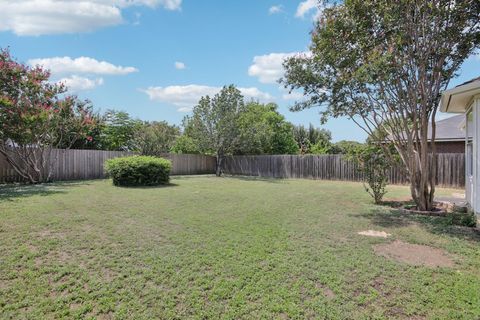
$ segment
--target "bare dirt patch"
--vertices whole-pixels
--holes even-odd
[[[385,232],[385,231],[368,230],[366,231],[362,231],[357,233],[360,235],[361,235],[373,237],[377,237],[386,238],[390,236],[391,234]]]
[[[373,247],[375,254],[394,260],[412,265],[432,267],[432,268],[439,267],[453,267],[454,263],[443,250],[423,245],[411,244],[397,240],[391,243],[376,245]]]
[[[317,282],[316,287],[321,290],[324,296],[328,299],[334,299],[336,296],[334,292],[331,289],[324,285],[320,283],[318,283]]]
[[[66,239],[67,235],[67,233],[65,232],[58,232],[47,229],[45,229],[36,233],[38,238],[45,239],[62,239],[62,240]]]
[[[323,290],[323,292],[324,296],[328,299],[334,299],[336,296],[334,292],[329,288],[325,287]]]
[[[12,280],[0,279],[0,290],[6,290],[10,288],[12,282],[13,284],[13,281]]]

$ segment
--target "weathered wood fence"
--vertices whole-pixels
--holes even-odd
[[[227,174],[265,177],[286,178],[301,178],[331,180],[358,181],[362,181],[362,174],[355,162],[347,160],[341,155],[307,155],[303,156],[295,155],[264,155],[262,156],[235,156],[227,157],[225,163],[224,172]],[[449,187],[463,187],[465,184],[465,158],[464,154],[453,154],[443,153],[436,156],[437,166],[437,185]],[[389,181],[393,184],[407,184],[407,177],[401,164],[390,167],[389,174]]]
[[[226,174],[264,177],[287,178],[301,178],[331,180],[362,181],[362,174],[355,163],[346,159],[341,155],[263,155],[261,156],[235,156],[227,157],[224,163],[224,170]],[[62,150],[58,149],[53,151],[53,157],[57,159],[52,177],[56,180],[79,180],[104,178],[104,163],[107,159],[133,154],[128,152],[89,150]],[[436,181],[439,186],[454,187],[463,187],[465,183],[465,154],[451,154],[445,153],[437,155],[437,176]],[[172,175],[215,174],[216,161],[214,157],[202,155],[176,154],[165,154],[161,156],[172,160]],[[0,183],[24,181],[0,154]],[[389,181],[393,184],[407,184],[407,177],[400,164],[389,169]]]
[[[215,173],[216,167],[216,158],[212,156],[193,154],[165,154],[161,156],[172,161],[172,168],[171,175],[187,175],[206,174],[210,174]]]
[[[104,167],[104,162],[108,159],[123,156],[131,155],[134,153],[118,151],[80,150],[69,149],[71,150],[56,149],[52,151],[52,159],[57,159],[54,166],[53,175],[53,179],[58,181],[71,180],[81,180],[105,178]],[[168,154],[163,156],[172,161],[172,175],[195,174],[215,173],[216,159],[210,156],[198,155]],[[0,183],[21,182],[25,180],[6,162],[4,157],[0,154]]]

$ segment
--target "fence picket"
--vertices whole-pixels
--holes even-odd
[[[341,155],[259,155],[257,156],[230,156],[225,159],[224,170],[225,174],[267,177],[286,178],[301,178],[335,180],[359,181],[363,178],[356,163],[346,159]],[[55,180],[96,179],[105,177],[103,165],[107,159],[133,154],[128,152],[114,151],[84,150],[53,150],[53,154],[57,159],[53,172]],[[465,155],[444,153],[436,155],[437,167],[436,181],[439,186],[452,187],[463,187],[465,183]],[[162,156],[172,161],[172,175],[207,174],[215,173],[216,161],[215,157],[200,155],[170,154],[163,154]],[[9,165],[4,157],[0,155],[0,183],[15,182],[21,182],[25,180]],[[408,180],[405,171],[401,165],[391,166],[388,175],[391,184],[406,184]]]
[[[94,179],[105,178],[104,167],[104,163],[107,159],[124,156],[133,154],[129,152],[115,151],[87,150],[78,150],[74,149],[66,150],[54,149],[52,152],[52,159],[56,159],[53,169],[53,179],[59,181],[85,179]],[[172,161],[172,175],[205,174],[210,174],[215,173],[216,163],[215,157],[200,155],[166,154],[164,156]],[[25,180],[9,165],[4,157],[0,154],[0,183],[21,182]]]
[[[346,159],[341,155],[292,155],[288,156],[270,155],[258,155],[256,156],[231,156],[226,158],[224,171],[228,174],[235,175],[287,178],[302,178],[332,180],[361,181],[362,175],[356,163]],[[465,154],[458,154],[442,153],[436,155],[437,167],[437,173],[436,177],[437,185],[447,187],[465,187]],[[402,165],[400,164],[391,167],[388,173],[390,184],[407,184],[408,180],[407,175]]]

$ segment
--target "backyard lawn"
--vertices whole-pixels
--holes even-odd
[[[239,178],[218,178],[207,176],[173,178],[171,186],[152,188],[115,188],[109,180],[63,183],[46,186],[0,187],[0,319],[82,318],[115,319],[306,319],[480,319],[480,235],[471,229],[447,226],[445,218],[402,216],[383,207],[375,206],[359,183],[303,180],[270,180]],[[398,261],[382,252],[383,245],[390,243],[425,245],[442,254],[446,262],[440,266],[413,265],[406,261]],[[390,187],[387,198],[404,198],[408,196],[408,187]],[[384,231],[392,236],[386,238],[369,237],[357,234],[366,230]],[[438,192],[446,195],[459,191],[443,189]]]

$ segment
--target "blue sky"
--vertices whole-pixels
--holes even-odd
[[[132,116],[147,120],[164,120],[178,125],[201,95],[214,93],[221,86],[232,83],[241,88],[247,98],[255,98],[265,102],[276,102],[282,114],[292,123],[320,126],[318,108],[295,113],[288,110],[295,97],[287,95],[274,80],[281,75],[280,62],[286,55],[307,50],[314,17],[317,12],[314,0],[301,1],[293,0],[284,1],[256,0],[230,1],[218,0],[88,0],[0,0],[0,47],[10,47],[12,53],[18,60],[32,64],[40,63],[52,69],[54,80],[64,80],[79,97],[91,99],[96,108],[103,110],[112,108],[129,112]],[[344,139],[363,141],[366,135],[348,119],[332,119],[324,127],[330,130],[335,141]],[[452,86],[480,75],[480,59],[476,56],[467,60],[461,70],[460,76],[452,81]]]

